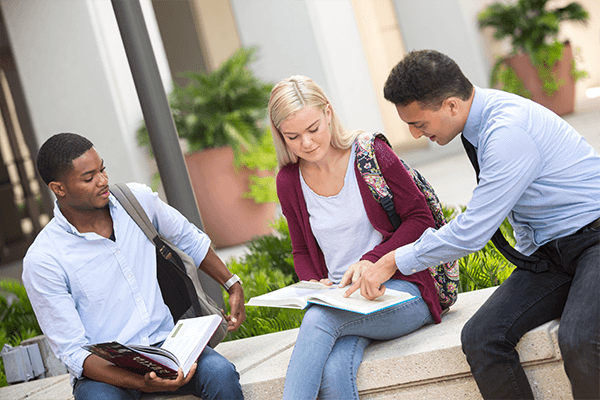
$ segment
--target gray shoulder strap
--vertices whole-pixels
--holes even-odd
[[[151,222],[146,213],[136,198],[126,184],[118,183],[110,186],[110,191],[122,205],[130,216],[138,225],[149,239],[153,242],[158,235],[158,232]]]

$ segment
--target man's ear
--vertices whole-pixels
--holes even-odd
[[[48,185],[57,198],[64,197],[65,193],[63,185],[61,182],[53,181],[48,184]]]
[[[461,105],[458,98],[456,97],[450,97],[445,100],[444,99],[444,104],[447,108],[448,106],[448,111],[450,112],[451,116],[455,116],[459,114],[459,110]]]

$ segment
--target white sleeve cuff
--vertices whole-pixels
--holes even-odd
[[[396,265],[400,272],[404,275],[411,275],[417,272],[419,272],[427,268],[422,266],[417,260],[414,254],[414,243],[412,243],[396,249],[395,254],[395,259]]]

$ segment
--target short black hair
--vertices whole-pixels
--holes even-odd
[[[411,52],[392,69],[384,86],[384,97],[396,105],[406,106],[414,101],[418,102],[422,107],[436,110],[440,108],[444,100],[450,97],[457,97],[465,101],[469,99],[473,90],[473,85],[464,75],[457,64],[449,57],[435,50],[420,50]]]
[[[73,169],[73,160],[77,158],[93,147],[93,143],[83,136],[73,133],[60,133],[52,136],[42,145],[37,155],[37,169],[42,179],[47,185],[51,182],[60,180],[66,173]]]

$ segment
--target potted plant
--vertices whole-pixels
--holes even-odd
[[[495,31],[493,36],[497,39],[511,38],[512,51],[509,55],[498,60],[492,69],[491,78],[492,86],[529,98],[545,106],[560,115],[568,114],[574,110],[575,92],[575,81],[588,74],[577,69],[573,57],[573,51],[569,42],[561,42],[557,40],[560,24],[565,21],[573,21],[585,24],[589,18],[588,12],[576,1],[562,7],[547,9],[548,0],[519,0],[511,4],[496,2],[484,9],[478,16],[479,28],[492,27]]]
[[[259,80],[248,67],[254,58],[255,48],[241,48],[214,71],[207,73],[185,73],[189,80],[186,86],[175,85],[169,100],[175,124],[179,136],[187,145],[186,163],[205,229],[216,248],[225,247],[246,242],[254,236],[270,233],[269,221],[275,217],[277,199],[275,190],[274,171],[277,165],[274,148],[268,126],[265,122],[267,105],[272,85]],[[138,142],[143,145],[150,145],[146,130],[143,125],[138,132]]]

